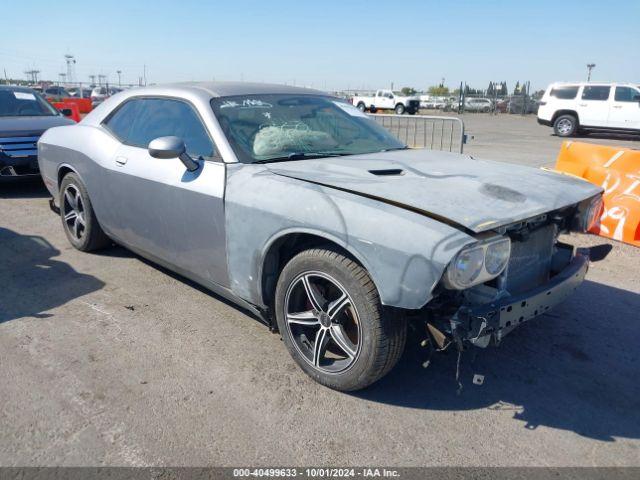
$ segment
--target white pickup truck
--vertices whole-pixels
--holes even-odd
[[[418,111],[420,102],[418,96],[406,96],[399,92],[395,92],[391,90],[377,90],[374,96],[364,96],[356,94],[352,100],[353,105],[362,111],[369,111],[374,114],[377,110],[394,110],[396,114],[401,115],[406,112],[413,115]]]

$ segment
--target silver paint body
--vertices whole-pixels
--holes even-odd
[[[57,199],[61,171],[74,170],[86,184],[97,218],[108,235],[125,246],[240,303],[264,308],[270,301],[263,296],[262,280],[265,257],[271,246],[285,235],[297,233],[313,234],[342,246],[361,262],[371,274],[384,304],[413,310],[427,304],[448,263],[462,247],[475,241],[478,233],[582,201],[601,192],[596,186],[573,178],[526,167],[476,160],[463,155],[423,150],[397,151],[347,157],[266,164],[239,164],[210,107],[212,97],[271,93],[322,94],[316,91],[286,86],[240,83],[211,83],[207,84],[181,84],[131,89],[109,98],[77,125],[50,129],[39,141],[40,170],[52,195]],[[219,158],[203,161],[197,172],[189,173],[179,159],[153,159],[146,149],[123,145],[101,125],[106,116],[125,99],[140,96],[180,98],[190,103],[199,114],[216,147]],[[399,168],[401,176],[377,176],[369,171]]]

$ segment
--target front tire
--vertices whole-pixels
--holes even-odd
[[[565,114],[560,116],[555,120],[553,128],[556,135],[560,137],[569,137],[573,136],[577,133],[578,129],[578,122],[577,118],[573,115],[569,114]]]
[[[358,103],[357,107],[361,112],[365,112],[366,110],[366,106],[363,102],[359,102],[361,103]]]
[[[81,251],[90,252],[108,246],[111,242],[100,226],[93,210],[85,185],[75,173],[68,173],[61,182],[59,198],[60,214],[65,233],[72,246]]]
[[[284,342],[293,358],[308,375],[321,384],[340,391],[352,391],[364,388],[378,380],[392,369],[402,354],[406,341],[406,320],[382,306],[376,287],[367,272],[356,262],[333,250],[319,248],[301,252],[288,262],[281,272],[277,285],[275,299],[276,320]]]
[[[395,113],[398,115],[403,115],[405,112],[405,106],[402,104],[397,104],[395,108]]]

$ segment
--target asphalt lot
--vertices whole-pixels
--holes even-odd
[[[576,235],[569,239],[582,246],[613,245],[608,258],[593,264],[584,285],[565,303],[547,315],[522,326],[506,338],[501,347],[462,357],[463,392],[456,395],[455,355],[438,355],[428,369],[421,369],[422,352],[411,346],[399,364],[386,378],[363,392],[349,395],[331,391],[311,381],[296,367],[279,338],[242,310],[117,246],[94,255],[77,252],[66,240],[58,218],[48,209],[46,192],[41,185],[0,185],[0,465],[235,465],[344,465],[603,466],[640,465],[640,314],[640,249],[592,236]],[[466,115],[467,131],[474,137],[464,151],[477,156],[540,166],[552,164],[561,142],[531,117]],[[591,138],[587,141],[639,147],[639,141]],[[482,387],[471,384],[474,373],[486,375]]]
[[[478,114],[467,114],[462,116],[467,134],[471,137],[468,144],[464,148],[464,152],[480,158],[487,158],[539,167],[544,166],[550,167],[554,165],[561,145],[564,139],[554,136],[552,128],[538,125],[534,116],[511,115],[507,114],[496,115]],[[640,148],[640,135],[631,136],[627,135],[591,134],[586,136],[570,139],[575,141],[622,146],[629,148]]]

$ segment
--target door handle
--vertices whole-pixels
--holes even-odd
[[[588,105],[586,104],[579,104],[580,107],[585,107]]]
[[[612,107],[618,109],[623,108],[621,107],[623,106],[615,105]]]
[[[124,165],[126,164],[128,160],[127,158],[122,156],[119,156],[115,158],[115,160],[116,164],[120,165]]]

